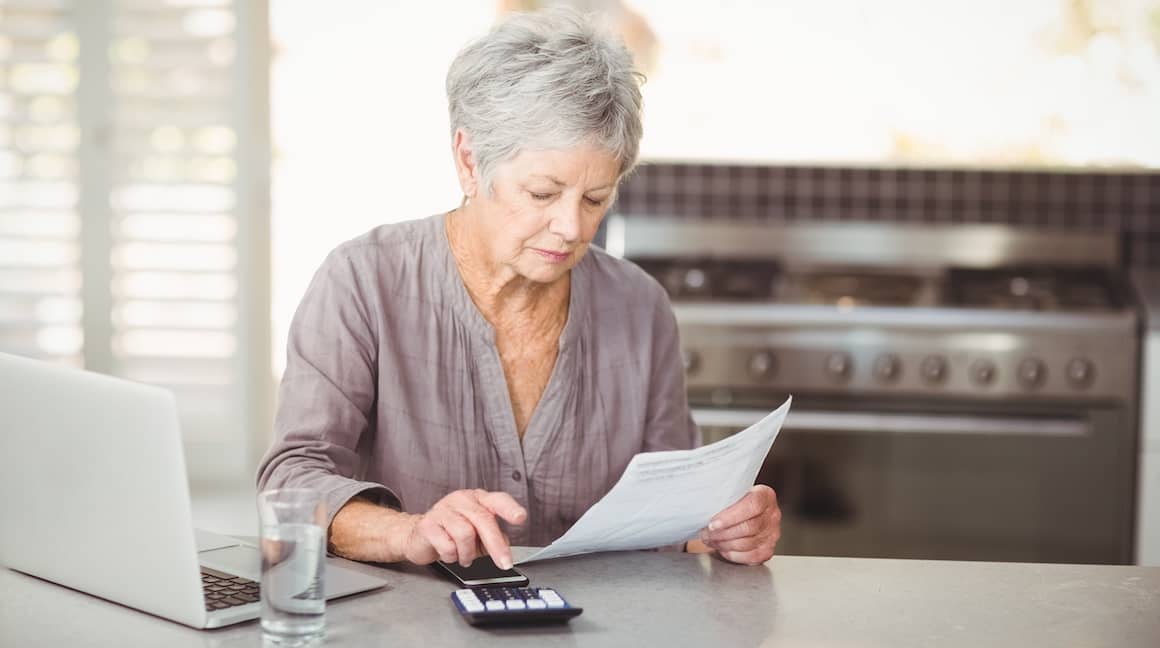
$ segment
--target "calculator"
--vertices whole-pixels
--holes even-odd
[[[451,595],[452,603],[470,625],[497,625],[520,624],[562,623],[582,613],[582,608],[572,606],[551,588],[526,587],[502,587],[497,586],[455,590]]]

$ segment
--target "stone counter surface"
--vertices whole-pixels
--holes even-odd
[[[472,628],[460,619],[447,598],[453,586],[425,567],[357,565],[360,570],[380,574],[391,582],[388,588],[328,604],[327,646],[860,646],[990,646],[1160,646],[1160,568],[921,561],[779,556],[758,568],[733,565],[709,556],[674,553],[631,552],[589,555],[523,566],[533,585],[552,586],[585,612],[568,625],[484,630]],[[196,631],[5,569],[0,571],[0,646],[260,646],[260,630],[256,622],[213,631]]]

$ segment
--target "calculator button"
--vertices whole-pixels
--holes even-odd
[[[547,609],[547,604],[544,600],[538,599],[527,599],[527,605],[528,609]]]
[[[515,599],[511,600],[508,600],[506,605],[508,610],[521,610],[527,607],[525,602],[521,599]]]
[[[464,608],[470,612],[479,612],[485,609],[484,605],[475,594],[469,590],[461,590],[456,592],[456,596]]]
[[[566,606],[563,600],[554,590],[546,590],[542,589],[540,592],[540,596],[547,604],[549,608],[558,608]]]
[[[489,611],[496,611],[505,609],[505,605],[503,601],[497,600],[489,600],[486,604],[486,609]]]

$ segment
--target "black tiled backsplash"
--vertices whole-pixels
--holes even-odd
[[[1000,223],[1049,229],[1120,231],[1124,240],[1126,262],[1132,266],[1160,268],[1160,173],[1029,171],[1000,171],[969,169],[938,169],[772,166],[648,163],[641,165],[621,188],[614,211],[633,217],[662,216],[721,219],[740,219],[776,222],[829,221],[866,221],[922,223]]]

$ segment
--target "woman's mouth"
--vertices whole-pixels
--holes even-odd
[[[540,255],[544,259],[552,263],[561,263],[567,260],[570,256],[570,252],[559,252],[535,248],[534,251]]]

